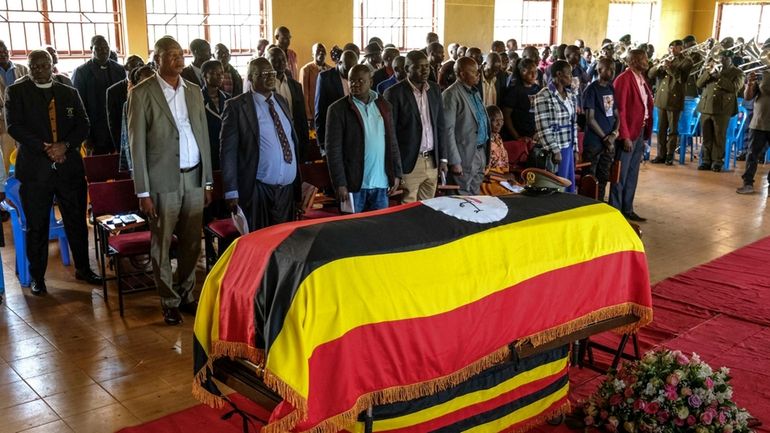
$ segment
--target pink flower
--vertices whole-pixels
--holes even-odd
[[[638,399],[633,403],[633,407],[635,411],[641,411],[645,410],[646,405],[645,402],[639,399]]]
[[[723,411],[721,411],[718,416],[718,420],[720,424],[726,424],[728,417],[727,413]]]
[[[693,415],[689,415],[686,420],[688,426],[692,426],[696,423],[696,419]]]
[[[644,408],[644,412],[652,415],[657,413],[660,408],[660,407],[659,403],[655,402],[649,402]]]
[[[702,423],[706,425],[710,425],[712,422],[714,417],[712,413],[709,411],[707,411],[702,414],[701,415],[700,419]]]
[[[666,385],[664,388],[666,398],[671,401],[674,401],[678,399],[678,394],[677,387],[672,385]]]
[[[609,414],[606,410],[602,410],[600,413],[600,417],[602,420],[606,420],[608,418]]]
[[[683,427],[685,424],[685,420],[677,417],[677,418],[674,419],[674,424],[679,427]]]
[[[681,395],[684,396],[688,396],[692,395],[692,390],[689,388],[686,387],[681,389]]]
[[[626,398],[632,397],[634,393],[633,389],[629,387],[625,389],[624,394]]]
[[[677,374],[671,374],[667,377],[666,382],[666,383],[672,386],[677,386],[680,380]]]
[[[594,425],[594,419],[593,417],[589,415],[590,416],[585,417],[584,421],[587,426],[591,426]]]
[[[689,363],[689,359],[684,354],[680,353],[678,354],[677,355],[676,360],[679,365],[686,365]]]
[[[713,378],[707,377],[705,380],[705,384],[707,388],[707,389],[711,389],[714,387],[714,383],[712,379]]]
[[[657,415],[657,419],[659,423],[664,424],[669,421],[670,415],[668,412],[664,411],[660,411]]]
[[[609,402],[610,406],[616,406],[620,405],[623,401],[623,396],[620,394],[614,394],[610,397]]]
[[[607,424],[606,426],[605,424],[605,429],[610,433],[616,433],[617,431],[617,427],[611,424]]]

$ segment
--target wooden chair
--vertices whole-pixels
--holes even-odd
[[[132,180],[119,180],[112,182],[96,182],[88,184],[88,191],[91,198],[93,213],[100,237],[101,251],[100,261],[103,278],[103,295],[106,303],[108,298],[107,285],[107,280],[117,280],[120,316],[124,315],[123,295],[154,289],[155,284],[151,274],[144,270],[126,273],[123,269],[122,264],[123,259],[131,259],[141,255],[150,255],[151,237],[150,230],[113,234],[103,228],[98,222],[99,217],[106,215],[115,215],[133,213],[138,212],[138,202]],[[115,277],[107,278],[106,273],[106,261],[108,257],[114,258],[115,270]],[[174,248],[176,241],[176,236],[172,241],[172,248]]]
[[[204,241],[208,244],[213,246],[214,240],[216,240],[216,250],[209,248],[205,248],[205,265],[206,273],[210,272],[211,266],[232,242],[240,236],[240,235],[231,218],[224,218],[220,219],[216,219],[208,223],[204,228]],[[213,171],[212,176],[214,185],[213,196],[213,201],[222,200],[224,196],[222,177],[221,171]],[[214,256],[209,255],[214,253]]]
[[[599,199],[599,187],[598,180],[593,175],[588,174],[581,176],[578,186],[577,191],[578,194],[597,200]]]
[[[334,195],[334,188],[331,181],[327,163],[322,160],[300,165],[300,171],[303,182],[311,185],[316,188],[311,207],[306,209],[300,218],[305,219],[314,219],[340,215],[341,214],[337,205],[337,201]],[[319,207],[314,205],[321,205]]]

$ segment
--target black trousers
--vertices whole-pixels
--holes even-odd
[[[582,156],[582,160],[586,162],[590,162],[590,166],[583,169],[585,173],[591,174],[597,178],[599,190],[599,200],[605,201],[605,197],[606,187],[609,180],[611,167],[614,160],[614,154],[606,152],[603,146],[584,146]]]
[[[27,255],[30,265],[30,274],[33,280],[44,280],[48,259],[48,251],[50,215],[54,197],[56,196],[76,269],[83,270],[90,268],[88,252],[88,231],[86,221],[87,188],[85,179],[61,179],[56,175],[48,182],[28,182],[20,184],[20,195],[27,222],[26,240],[27,244]]]
[[[766,131],[751,129],[751,143],[746,162],[745,171],[742,177],[744,185],[753,185],[759,159],[763,157],[763,155],[767,150],[770,143],[770,131]],[[768,180],[770,183],[770,172],[768,172]]]
[[[249,231],[252,232],[263,228],[293,220],[296,213],[295,208],[294,188],[293,184],[283,186],[271,185],[256,181],[250,204],[242,208],[249,225]]]

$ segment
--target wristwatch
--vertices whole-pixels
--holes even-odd
[[[204,187],[205,191],[213,191],[213,185],[209,184],[206,184]]]

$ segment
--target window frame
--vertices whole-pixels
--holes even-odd
[[[365,36],[367,28],[364,24],[365,20],[373,18],[365,16],[365,3],[369,1],[381,3],[384,0],[354,0],[353,29],[353,39],[358,41],[359,46],[362,50],[369,43]],[[400,23],[398,41],[384,41],[392,43],[402,52],[412,49],[421,49],[425,47],[407,47],[406,44],[409,26],[405,22],[412,17],[403,16],[403,12],[401,17],[382,17],[385,18],[396,18]],[[432,12],[430,32],[438,33],[441,41],[441,26],[439,21],[444,15],[438,8],[443,7],[443,1],[437,0],[431,0],[431,8]],[[400,2],[402,11],[407,10],[408,6],[409,0],[397,0]],[[425,0],[410,0],[416,2],[421,2]]]
[[[714,34],[717,42],[725,37],[734,35],[722,35],[722,20],[725,6],[731,7],[734,6],[760,6],[760,10],[759,19],[757,23],[756,32],[751,37],[745,38],[747,41],[753,37],[760,44],[765,40],[760,38],[760,32],[762,28],[762,22],[761,18],[767,6],[770,11],[770,3],[757,1],[755,2],[743,2],[735,3],[717,2],[716,9],[716,14],[712,34]]]
[[[559,25],[559,14],[560,0],[522,0],[522,8],[524,4],[529,2],[536,3],[541,3],[550,2],[550,13],[549,40],[546,42],[539,42],[533,43],[529,41],[519,40],[519,38],[515,38],[520,46],[524,46],[531,45],[537,47],[549,46],[554,44],[558,41]],[[493,18],[493,35],[495,35],[498,29],[497,20]],[[507,1],[505,0],[495,0],[495,9],[497,9],[497,3]],[[496,38],[495,39],[503,40],[504,42],[511,38],[508,36],[502,39]],[[521,21],[523,22],[527,20],[527,17],[522,16]],[[502,28],[505,26],[500,26],[498,27]]]
[[[627,5],[640,4],[646,4],[650,5],[650,10],[646,37],[642,39],[637,39],[646,43],[653,42],[660,30],[660,21],[659,14],[661,5],[659,0],[610,0],[608,7],[607,31],[605,33],[605,37],[613,40],[620,37],[623,33],[616,35],[609,34],[610,25],[611,18],[609,10],[613,4]],[[635,36],[631,30],[625,32]],[[649,25],[654,22],[656,25]],[[656,12],[658,12],[656,20]]]

